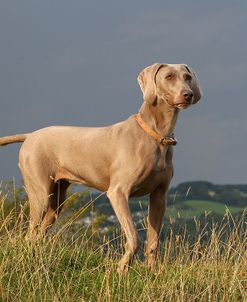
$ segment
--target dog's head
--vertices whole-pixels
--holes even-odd
[[[202,96],[202,94],[198,80],[196,75],[193,69],[184,64],[164,64],[156,63],[150,66],[149,66],[142,70],[137,79],[143,94],[144,101],[145,101],[154,106],[157,104],[157,99],[167,102],[168,105],[172,107],[176,107],[180,109],[184,109],[195,103],[199,101]]]

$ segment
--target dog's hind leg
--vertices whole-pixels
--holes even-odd
[[[39,235],[43,235],[40,231],[40,227],[43,219],[45,215],[47,212],[49,205],[51,193],[52,193],[50,189],[52,185],[51,183],[44,185],[45,184],[40,184],[36,182],[34,183],[32,179],[30,182],[29,178],[25,177],[24,181],[25,185],[25,188],[28,195],[30,207],[30,217],[29,232],[29,236],[32,238],[36,237]]]
[[[62,209],[64,201],[65,201],[66,197],[66,191],[70,184],[70,183],[65,180],[60,180],[55,183],[52,194],[50,195],[48,208],[43,218],[43,220],[41,224],[41,232],[44,233],[47,231],[50,226],[54,223]]]

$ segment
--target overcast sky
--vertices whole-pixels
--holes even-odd
[[[0,136],[32,131],[50,125],[102,126],[120,121],[137,112],[142,102],[142,96],[136,78],[141,69],[155,62],[174,63],[186,63],[196,69],[204,94],[203,99],[195,106],[181,113],[175,132],[179,142],[175,149],[174,163],[175,167],[174,185],[183,181],[196,180],[206,180],[218,183],[247,183],[247,71],[247,32],[247,2],[243,0],[227,1],[180,1],[122,1],[104,0],[98,1],[66,0],[0,0]],[[20,143],[0,148],[0,179],[20,179],[20,173],[17,166]]]

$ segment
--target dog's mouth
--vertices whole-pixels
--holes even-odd
[[[179,109],[187,109],[191,104],[187,102],[183,102],[173,105]]]
[[[194,103],[191,101],[185,101],[185,100],[178,102],[177,103],[167,97],[164,98],[167,104],[171,107],[177,108],[180,109],[186,109]]]

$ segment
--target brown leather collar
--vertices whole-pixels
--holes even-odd
[[[157,141],[161,144],[164,145],[176,145],[177,143],[177,141],[173,133],[171,136],[161,137],[158,133],[151,129],[150,128],[141,117],[139,114],[136,114],[134,117],[135,119],[143,130]]]

